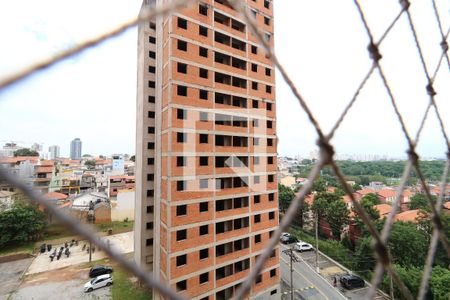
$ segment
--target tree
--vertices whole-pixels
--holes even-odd
[[[409,222],[395,222],[392,227],[391,235],[389,241],[389,245],[394,262],[404,266],[423,266],[427,254],[428,246],[428,238],[424,232],[417,229],[417,225]]]
[[[317,214],[319,219],[324,218],[331,228],[334,237],[340,240],[340,234],[343,226],[349,224],[349,213],[346,205],[342,199],[342,197],[334,193],[320,192],[315,197],[313,204],[311,208]]]
[[[370,204],[375,205],[380,204],[380,201],[377,195],[373,193],[369,193],[362,197],[362,200],[367,200],[365,201],[372,203]]]
[[[340,240],[341,230],[342,232],[343,227],[349,223],[349,212],[345,203],[341,198],[328,204],[326,211],[325,219],[329,225],[333,234],[336,239]]]
[[[130,161],[135,162],[135,155],[133,155],[130,157]]]
[[[82,155],[82,157],[89,157],[93,156],[89,154],[86,154]]]
[[[356,183],[355,184],[354,183],[352,187],[353,191],[355,191],[362,190],[362,186],[360,184]]]
[[[84,164],[85,164],[86,167],[91,170],[95,168],[96,162],[95,160],[86,160]]]
[[[45,214],[32,205],[19,204],[14,206],[10,210],[0,213],[0,248],[6,246],[17,245],[31,240],[35,240],[41,236],[46,225]]]
[[[360,202],[363,208],[366,212],[372,221],[376,221],[380,218],[379,211],[374,208],[374,205],[372,201],[368,198],[363,197]],[[365,225],[360,216],[358,212],[355,208],[352,208],[353,211],[355,215],[355,222],[358,227],[358,228],[362,230],[365,226]]]
[[[281,184],[278,184],[279,198],[279,205],[281,210],[284,211],[287,209],[294,198],[295,196],[295,194],[293,190]]]
[[[425,194],[419,193],[417,193],[413,196],[412,196],[410,200],[411,200],[409,207],[411,209],[422,209],[427,211],[431,211],[431,209]],[[437,197],[436,196],[432,196],[433,203],[435,203],[437,199]]]
[[[31,149],[25,148],[17,150],[14,153],[14,157],[34,156],[39,156],[39,153],[36,151]]]
[[[320,177],[314,181],[313,185],[312,190],[318,192],[325,192],[326,190],[326,181],[321,177]]]
[[[374,251],[372,247],[372,237],[370,236],[366,236],[361,238],[357,241],[355,252],[356,261],[356,265],[358,270],[366,271],[370,271],[374,269],[376,262],[376,260],[374,256]]]

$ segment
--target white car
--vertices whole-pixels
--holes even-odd
[[[100,288],[106,286],[110,286],[113,282],[113,280],[111,274],[105,274],[94,278],[88,282],[84,285],[84,292],[90,292],[94,290],[95,289]]]
[[[314,250],[313,246],[310,244],[302,241],[295,243],[295,250],[299,251],[300,252],[306,251],[310,251]]]

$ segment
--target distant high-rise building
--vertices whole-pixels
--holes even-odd
[[[79,138],[75,138],[75,139],[71,141],[70,152],[70,158],[73,159],[81,159],[82,151],[82,143],[80,139]]]
[[[189,299],[231,299],[255,264],[278,225],[277,154],[275,91],[275,68],[238,12],[228,5],[227,0],[204,1],[148,23],[140,23],[139,31],[136,151],[136,189],[134,259],[155,276]],[[265,264],[263,270],[252,285],[249,299],[280,299],[280,250],[277,245]],[[273,4],[271,0],[243,1],[250,10],[268,42],[273,46]],[[154,0],[144,0],[144,7],[155,4]],[[162,299],[160,295],[153,293],[154,299]]]
[[[54,159],[60,157],[60,147],[56,145],[54,145],[49,147],[49,159],[53,160]]]

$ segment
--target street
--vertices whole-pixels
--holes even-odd
[[[303,261],[301,261],[294,263],[293,281],[294,291],[294,295],[298,295],[293,299],[347,299],[343,295],[328,282],[314,271],[310,266]],[[280,264],[282,279],[285,283],[290,284],[290,268],[289,264],[290,256],[282,252]],[[289,248],[283,245],[281,247],[281,251],[288,249]],[[284,295],[282,299],[289,299],[288,295]],[[286,293],[286,290],[282,291]]]

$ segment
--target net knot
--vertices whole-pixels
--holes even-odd
[[[426,88],[428,95],[433,96],[437,94],[435,90],[434,91],[433,83],[431,82],[429,82],[426,87]]]
[[[376,62],[378,62],[382,57],[382,56],[379,51],[378,47],[375,43],[371,42],[368,46],[367,48],[369,52],[370,57]]]
[[[317,141],[317,145],[319,146],[320,151],[320,155],[326,165],[331,163],[335,152],[333,146],[325,139],[320,139]]]
[[[401,0],[399,1],[401,5],[404,10],[408,10],[410,6],[410,2],[407,0]]]
[[[440,45],[443,51],[446,52],[447,52],[449,48],[448,44],[446,40],[442,40],[444,41],[441,41]]]

